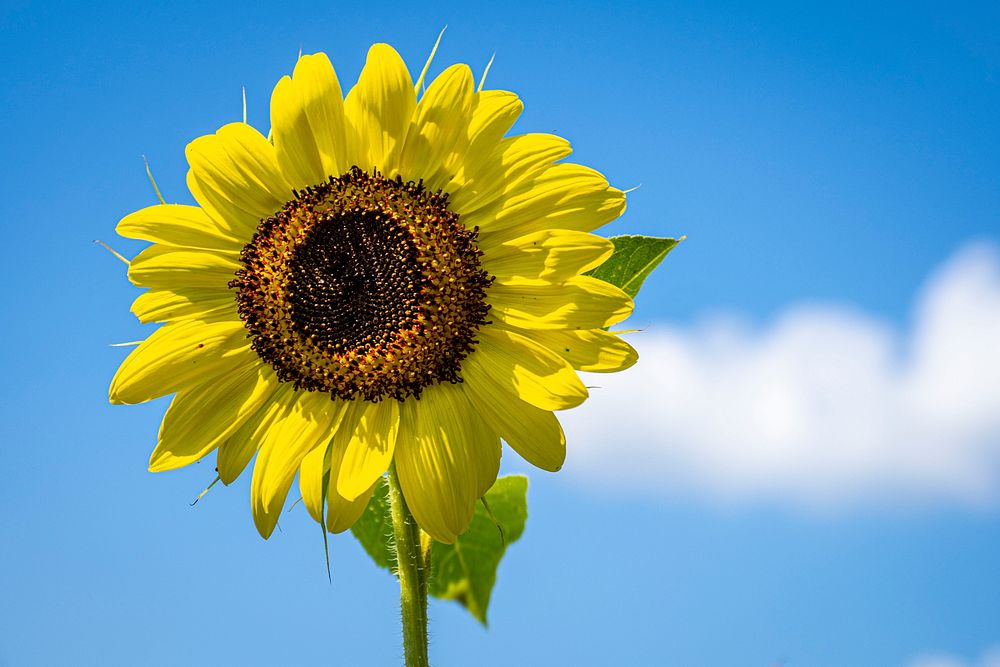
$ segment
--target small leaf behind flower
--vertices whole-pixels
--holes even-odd
[[[362,515],[350,529],[365,550],[377,565],[395,572],[396,562],[391,512],[388,491],[388,480],[382,476],[377,482],[372,496]]]
[[[485,496],[486,503],[478,503],[470,528],[451,545],[435,542],[432,547],[432,573],[429,589],[430,594],[438,598],[455,600],[467,608],[472,615],[485,625],[487,621],[487,611],[499,564],[508,546],[519,538],[523,532],[527,516],[527,478],[519,475],[500,477]]]
[[[477,506],[470,527],[451,545],[434,542],[431,548],[431,574],[428,592],[436,598],[456,600],[485,625],[487,610],[499,564],[508,546],[519,538],[523,532],[527,516],[527,478],[519,475],[500,477]],[[368,554],[378,566],[395,571],[396,563],[387,481],[383,477],[377,484],[371,500],[362,515],[351,530]]]
[[[619,287],[634,298],[638,293],[644,281],[666,256],[684,237],[678,239],[631,235],[610,237],[615,247],[613,254],[601,265],[589,272],[589,275]]]

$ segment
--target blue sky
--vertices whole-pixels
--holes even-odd
[[[452,62],[468,62],[478,74],[496,50],[488,84],[516,91],[527,105],[516,131],[555,131],[574,142],[574,160],[595,166],[623,189],[642,184],[609,232],[688,236],[638,299],[640,367],[613,380],[576,414],[567,415],[571,459],[559,476],[531,471],[529,527],[502,564],[486,631],[450,602],[432,606],[434,664],[986,666],[1000,641],[1000,405],[1000,359],[994,347],[1000,314],[1000,13],[995,5],[839,3],[835,6],[643,3],[611,7],[601,3],[383,5],[282,3],[112,5],[9,2],[0,7],[0,113],[6,133],[0,187],[6,204],[3,367],[8,378],[0,404],[0,501],[8,519],[0,552],[0,665],[395,664],[399,657],[397,590],[347,536],[332,541],[333,584],[327,584],[319,532],[298,507],[270,542],[259,540],[249,515],[247,482],[213,490],[195,509],[187,505],[214,476],[208,464],[154,477],[145,468],[166,401],[130,408],[107,406],[106,386],[124,352],[107,344],[144,336],[127,309],[135,294],[119,262],[91,242],[99,237],[129,255],[142,246],[113,237],[118,218],[155,201],[141,164],[146,154],[167,200],[185,202],[185,143],[239,117],[245,85],[250,123],[266,130],[269,90],[302,50],[328,52],[344,82],[354,81],[371,42],[388,41],[418,70],[441,26],[449,25],[432,74]],[[614,417],[634,424],[618,434],[589,428]]]

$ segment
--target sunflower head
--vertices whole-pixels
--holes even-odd
[[[612,243],[591,233],[623,212],[626,197],[592,169],[561,161],[571,153],[567,141],[546,133],[506,136],[523,107],[513,92],[475,89],[469,67],[455,64],[437,77],[420,97],[404,63],[391,46],[373,45],[358,81],[345,96],[326,54],[304,55],[271,94],[271,131],[268,138],[245,123],[232,123],[188,145],[188,185],[196,205],[158,205],[135,212],[118,223],[119,234],[154,242],[130,262],[129,278],[145,290],[132,306],[140,321],[164,323],[125,359],[111,383],[110,396],[114,403],[136,403],[173,393],[149,466],[156,471],[178,468],[217,451],[218,476],[228,485],[254,460],[250,502],[258,531],[269,537],[296,475],[307,511],[334,533],[345,530],[360,516],[380,476],[394,463],[407,504],[426,533],[449,543],[468,526],[476,502],[497,478],[502,440],[532,464],[557,471],[565,458],[565,438],[553,412],[579,405],[588,394],[576,371],[618,371],[635,363],[635,350],[605,328],[629,316],[633,301],[618,288],[584,275],[611,255]]]

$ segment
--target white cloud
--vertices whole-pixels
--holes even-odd
[[[657,324],[629,338],[641,353],[638,365],[622,374],[588,374],[586,382],[596,386],[584,408],[562,414],[570,449],[567,471],[577,476],[617,487],[672,494],[694,494],[722,500],[779,500],[819,508],[837,508],[870,501],[898,503],[947,501],[980,504],[1000,498],[1000,249],[988,243],[966,247],[936,272],[917,295],[910,330],[902,335],[885,322],[851,309],[826,304],[794,307],[761,331],[730,317],[715,317],[689,329]]]
[[[1000,667],[1000,649],[992,649],[985,654],[977,661],[966,661],[955,656],[944,654],[934,653],[930,653],[919,656],[910,662],[907,667]]]

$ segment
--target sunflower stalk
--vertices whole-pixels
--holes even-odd
[[[422,545],[420,530],[406,504],[393,463],[388,472],[389,495],[396,552],[397,572],[401,591],[400,595],[405,659],[406,667],[428,667],[427,605],[429,565],[429,549],[425,551]]]

